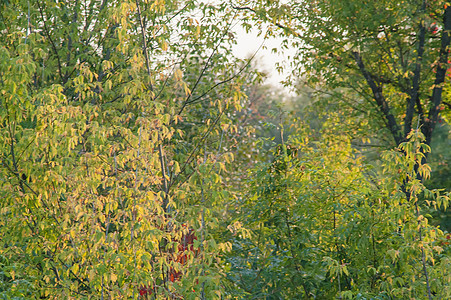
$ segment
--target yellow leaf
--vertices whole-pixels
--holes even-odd
[[[183,83],[183,85],[185,93],[186,96],[191,94],[191,91],[188,87],[186,83]]]
[[[178,69],[176,71],[175,69],[174,76],[177,81],[178,81],[182,79],[183,74],[182,70]]]
[[[95,277],[95,273],[96,273],[94,269],[91,269],[88,274],[89,280],[92,281],[93,281]]]
[[[179,174],[181,170],[178,162],[175,162],[174,165],[174,171],[177,175],[178,172]]]
[[[74,274],[78,274],[77,273],[79,270],[79,265],[78,264],[74,264],[72,267],[72,271]]]
[[[168,45],[164,40],[161,44],[161,47],[163,51],[167,51],[168,47]]]

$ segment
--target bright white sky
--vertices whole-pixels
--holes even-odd
[[[284,51],[283,55],[271,52],[274,47],[278,49],[283,39],[269,38],[265,40],[263,36],[258,37],[257,30],[254,30],[248,33],[238,24],[233,28],[237,33],[237,45],[234,44],[233,51],[236,56],[243,59],[248,58],[254,54],[259,48],[264,41],[265,50],[263,47],[259,50],[255,59],[259,62],[258,66],[268,73],[268,78],[266,82],[284,89],[286,93],[291,93],[288,89],[283,87],[279,82],[283,80],[289,75],[290,71],[286,62],[284,64],[284,59],[288,59],[288,55],[292,57],[295,53],[295,49],[289,49]],[[280,74],[275,67],[277,62],[281,63],[285,68],[284,73]]]
[[[294,95],[294,93],[279,83],[283,80],[290,74],[291,70],[286,62],[283,61],[289,57],[287,56],[293,57],[296,52],[295,49],[284,50],[283,55],[271,52],[272,48],[279,48],[279,47],[283,39],[269,38],[265,40],[263,36],[258,36],[258,30],[251,30],[248,34],[241,26],[239,23],[234,25],[232,30],[237,31],[237,43],[233,48],[234,55],[239,58],[244,59],[251,57],[259,48],[263,41],[266,48],[261,47],[254,59],[258,61],[258,67],[262,68],[268,75],[266,82],[275,86],[279,87],[288,94]],[[284,67],[284,72],[281,74],[277,71],[276,66],[277,61]],[[202,0],[206,3],[217,4],[221,2],[221,0]],[[281,0],[281,4],[287,1]]]

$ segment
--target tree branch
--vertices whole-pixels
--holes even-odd
[[[426,30],[424,23],[424,17],[420,19],[418,39],[418,49],[416,61],[416,66],[414,71],[414,75],[412,81],[412,87],[410,91],[410,99],[407,100],[406,115],[404,121],[404,137],[406,137],[410,132],[412,128],[412,122],[414,113],[415,103],[420,110],[421,108],[421,104],[419,100],[420,76],[423,57],[425,40]],[[421,11],[424,15],[426,8],[426,2],[427,1],[423,0]]]
[[[194,85],[187,96],[182,106],[179,110],[177,114],[177,115],[181,115],[181,114],[185,108],[190,102],[191,96],[198,86],[204,74],[212,59],[214,54],[218,52],[217,51],[219,47],[222,43],[225,37],[229,32],[229,31],[232,27],[232,23],[231,22],[224,32],[215,48],[213,50],[202,69],[200,74],[197,79]]]
[[[300,35],[291,28],[284,25],[278,22],[276,22],[272,20],[265,15],[263,16],[259,16],[264,19],[263,20],[268,22],[285,31],[290,33],[294,36],[296,37],[300,37]],[[258,15],[258,12],[254,9],[248,6],[241,7],[232,5],[232,8],[236,10],[244,10],[253,12],[256,15]]]
[[[38,6],[39,10],[43,23],[44,27],[44,31],[50,42],[53,50],[57,58],[58,65],[57,63],[58,68],[58,72],[61,79],[63,83],[65,83],[65,79],[62,73],[62,66],[60,57],[58,51],[54,42],[50,35],[49,29],[48,29],[46,21],[44,17],[43,11],[41,6],[39,2],[39,0],[36,1],[36,2]]]
[[[440,109],[440,105],[442,101],[442,94],[445,77],[448,65],[448,57],[450,41],[451,21],[451,6],[449,6],[445,9],[444,16],[444,26],[441,41],[440,54],[439,61],[436,72],[436,78],[433,86],[433,90],[431,98],[431,102],[427,118],[422,129],[422,131],[426,138],[426,144],[431,145],[432,134],[435,128],[436,124],[438,120],[438,116]]]
[[[380,110],[383,114],[387,122],[388,129],[389,129],[397,145],[401,144],[402,137],[399,131],[399,127],[393,114],[387,102],[382,93],[382,86],[377,84],[372,75],[369,73],[364,64],[360,53],[353,51],[352,54],[361,72],[372,91],[375,100]]]
[[[149,58],[147,48],[147,44],[145,31],[144,24],[142,19],[142,15],[139,0],[136,0],[137,12],[137,13],[139,24],[141,28],[142,44],[143,52],[145,59],[146,63],[146,67],[149,78],[149,87],[150,91],[153,91],[153,86],[151,82],[151,75]]]

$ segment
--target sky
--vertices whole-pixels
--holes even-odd
[[[285,72],[281,74],[277,71],[276,66],[277,62],[281,63],[289,56],[293,57],[296,51],[293,49],[284,50],[284,55],[278,54],[271,51],[274,48],[278,48],[282,41],[282,39],[273,37],[265,39],[261,35],[259,38],[257,29],[251,31],[247,33],[239,23],[233,26],[233,30],[237,33],[237,43],[233,48],[233,52],[236,57],[243,59],[250,58],[258,49],[258,52],[255,58],[258,62],[258,66],[263,67],[263,69],[268,75],[268,76],[265,82],[281,88],[285,92],[289,95],[294,95],[295,93],[279,83],[286,78],[290,73],[290,69],[286,66]],[[203,0],[203,2],[213,4],[218,4],[222,2],[222,0]],[[263,41],[266,49],[260,47]],[[280,0],[281,4],[286,3],[286,0]],[[287,63],[282,65],[287,66]]]
[[[269,38],[265,40],[262,36],[258,37],[257,30],[253,30],[248,33],[237,24],[234,29],[237,33],[237,43],[233,48],[234,55],[243,59],[248,58],[254,54],[258,50],[256,57],[259,63],[259,66],[262,65],[264,71],[268,72],[268,78],[265,82],[281,88],[288,94],[293,94],[288,88],[284,88],[280,81],[284,80],[289,75],[290,69],[286,68],[285,72],[281,74],[276,70],[276,63],[278,62],[282,63],[288,56],[292,56],[296,53],[294,49],[285,50],[283,55],[281,54],[273,53],[271,50],[280,46],[282,39],[278,38]],[[258,49],[263,42],[266,49],[262,48]]]

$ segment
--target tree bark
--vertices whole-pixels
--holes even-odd
[[[378,84],[371,74],[367,70],[361,56],[359,52],[352,52],[353,57],[357,64],[360,71],[364,77],[372,91],[373,95],[378,107],[384,116],[388,127],[395,141],[396,145],[398,145],[402,142],[403,138],[400,132],[400,130],[395,118],[382,92],[382,85]]]
[[[436,74],[436,78],[433,86],[433,90],[429,109],[428,116],[422,128],[422,131],[426,138],[426,144],[430,145],[432,138],[432,134],[435,128],[436,124],[438,120],[438,116],[440,109],[440,105],[442,101],[442,95],[444,82],[447,69],[448,65],[448,58],[450,41],[451,21],[451,6],[449,6],[445,9],[444,18],[444,26],[442,35],[441,40],[439,63],[437,67]]]

